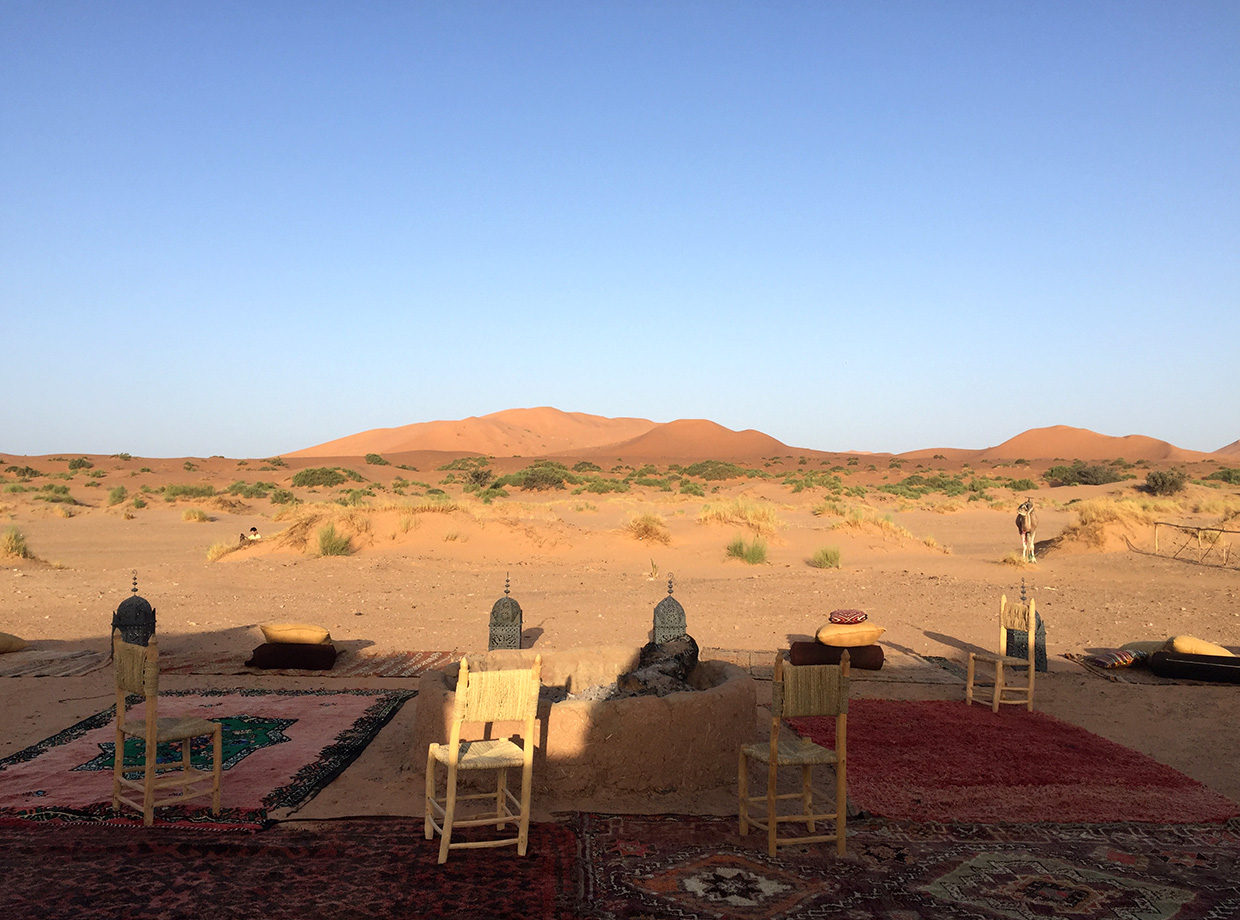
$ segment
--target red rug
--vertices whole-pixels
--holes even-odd
[[[868,812],[899,819],[1001,823],[1099,823],[1120,822],[1185,823],[1221,821],[1240,814],[1240,806],[1181,773],[1149,757],[1043,713],[1007,708],[997,715],[986,707],[951,701],[903,701],[856,699],[850,701],[847,746],[849,794],[857,806]],[[799,734],[826,745],[834,744],[834,718],[803,718],[789,721]]]

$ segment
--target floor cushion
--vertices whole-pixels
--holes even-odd
[[[1222,646],[1189,636],[1178,636],[1168,639],[1164,647],[1165,651],[1188,655],[1234,657],[1233,653]]]
[[[817,641],[823,645],[842,647],[854,647],[870,645],[876,642],[885,631],[885,628],[874,626],[868,623],[850,624],[828,623],[819,628],[816,635]]]
[[[302,644],[317,644],[329,642],[331,638],[327,629],[315,625],[300,623],[287,623],[283,622],[259,625],[268,643]]]
[[[829,622],[837,624],[855,624],[863,622],[867,620],[867,614],[863,611],[856,609],[838,609],[831,612],[829,616]]]
[[[788,660],[794,665],[832,665],[839,664],[844,652],[849,652],[850,668],[866,670],[881,670],[885,659],[883,648],[878,645],[868,645],[853,647],[830,646],[814,641],[796,641],[791,644]]]
[[[28,643],[24,640],[14,635],[6,633],[0,632],[0,654],[11,652],[19,651],[27,647]]]
[[[279,643],[269,642],[261,645],[253,650],[251,658],[245,663],[247,667],[253,667],[263,669],[285,669],[330,670],[334,664],[337,656],[337,650],[331,642],[314,644],[304,643]]]

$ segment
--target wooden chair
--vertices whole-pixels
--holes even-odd
[[[153,825],[155,808],[208,796],[212,799],[211,813],[217,817],[221,808],[222,730],[220,723],[197,717],[158,717],[157,712],[158,682],[158,649],[156,637],[151,636],[146,646],[125,642],[118,631],[114,631],[113,640],[117,722],[114,756],[113,809],[119,813],[123,804],[142,812],[145,826]],[[210,772],[194,767],[191,762],[192,740],[200,737],[210,737],[212,746],[212,768]],[[144,741],[144,764],[124,765],[124,742],[127,737],[140,738]],[[161,743],[181,744],[181,758],[177,761],[159,763],[156,750]],[[145,697],[144,718],[131,718],[127,708],[127,697],[130,693]],[[137,780],[127,776],[137,773]]]
[[[461,660],[448,744],[429,744],[426,771],[425,837],[430,841],[437,831],[441,836],[438,863],[446,862],[450,849],[506,846],[516,844],[518,856],[527,854],[535,731],[542,658],[538,655],[529,670],[469,671],[467,659]],[[466,723],[523,722],[519,744],[510,738],[491,740],[461,741],[462,726]],[[459,795],[456,791],[459,771],[497,770],[496,791]],[[452,842],[453,828],[493,824],[501,831],[506,824],[517,824],[517,836],[464,842]],[[457,803],[471,800],[493,800],[495,809],[484,817],[457,818]],[[522,771],[520,800],[507,787],[507,769],[519,767]],[[442,801],[437,798],[436,763],[447,766],[445,797]]]
[[[1035,635],[1037,620],[1034,601],[1030,600],[1027,605],[1009,603],[1003,594],[1000,607],[999,655],[970,652],[968,658],[966,684],[966,705],[972,705],[976,688],[992,690],[991,709],[997,713],[1001,704],[1024,704],[1032,712],[1036,669]],[[1027,658],[1015,658],[1007,655],[1008,630],[1027,632]],[[993,683],[976,681],[977,663],[993,666],[995,674]],[[1027,681],[1016,684],[1012,683],[1011,668],[1027,668]]]
[[[772,715],[769,740],[743,746],[740,751],[738,780],[740,835],[747,835],[750,824],[767,832],[769,854],[775,857],[778,846],[836,841],[838,855],[844,855],[846,843],[846,727],[849,690],[849,656],[845,651],[839,665],[791,665],[781,651],[776,658],[772,691]],[[781,738],[782,719],[802,716],[835,716],[836,730],[834,751],[805,739]],[[815,813],[814,796],[826,794],[814,788],[812,771],[815,765],[833,765],[835,769],[835,812]],[[802,769],[800,792],[777,794],[777,778],[779,766],[798,766]],[[767,765],[766,793],[754,796],[749,795],[749,760]],[[777,827],[784,822],[805,822],[808,834],[780,836]],[[787,799],[799,799],[803,805],[800,813],[783,815],[777,814],[777,802]],[[816,834],[816,822],[834,819],[834,834]],[[751,816],[750,806],[765,803],[764,818]]]

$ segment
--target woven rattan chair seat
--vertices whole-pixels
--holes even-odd
[[[197,717],[158,717],[156,721],[157,731],[156,740],[160,742],[209,735],[215,731],[217,723]],[[122,731],[127,735],[142,738],[146,733],[146,721],[130,719],[122,725]]]
[[[833,764],[837,762],[836,752],[820,746],[806,739],[780,739],[778,743],[778,762],[787,765],[810,765]],[[745,754],[764,764],[769,763],[770,755],[769,741],[744,745]]]
[[[1006,665],[1027,666],[1029,661],[1025,658],[1021,658],[1003,655],[999,655],[983,653],[974,653],[974,657],[979,660],[991,662],[998,662]]]
[[[505,739],[489,740],[465,741],[460,743],[460,754],[457,768],[463,770],[478,769],[494,769],[502,767],[522,767],[524,759],[522,748],[511,740]],[[437,762],[445,764],[449,762],[450,747],[446,744],[436,746],[432,754]]]

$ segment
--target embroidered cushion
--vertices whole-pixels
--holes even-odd
[[[0,654],[5,653],[19,651],[27,647],[28,643],[24,640],[14,635],[6,633],[0,632]]]
[[[843,624],[829,623],[821,626],[816,635],[817,641],[825,645],[840,647],[852,647],[870,645],[875,643],[885,631],[885,628],[873,626],[867,623],[853,624]]]
[[[1189,636],[1177,636],[1168,640],[1164,647],[1165,651],[1181,654],[1214,656],[1235,657],[1231,651],[1219,645]]]
[[[830,612],[829,619],[830,623],[851,625],[867,621],[867,614],[863,611],[856,609],[838,609]]]
[[[1147,658],[1149,653],[1126,649],[1102,649],[1086,657],[1085,661],[1097,667],[1108,669],[1129,667]]]
[[[268,643],[305,644],[320,644],[330,642],[331,637],[327,629],[309,624],[293,623],[274,623],[259,625]]]

